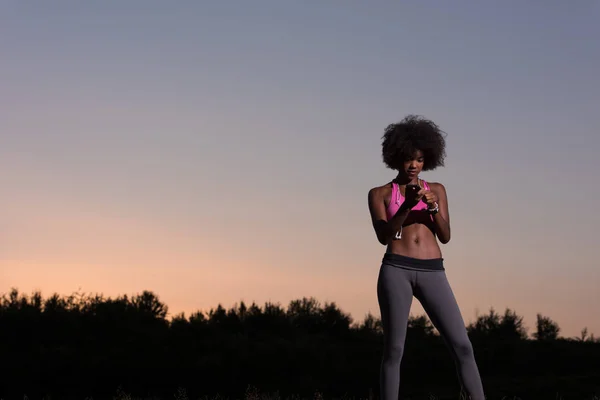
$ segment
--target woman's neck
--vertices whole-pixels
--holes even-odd
[[[415,178],[411,179],[409,177],[402,175],[398,175],[394,180],[394,182],[400,185],[414,184],[418,184],[419,180],[419,178],[417,175]]]

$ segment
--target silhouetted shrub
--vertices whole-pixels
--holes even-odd
[[[14,289],[0,298],[0,347],[2,378],[0,382],[0,398],[50,395],[54,398],[112,398],[117,387],[138,397],[171,397],[179,388],[184,386],[190,399],[204,395],[243,396],[250,384],[267,393],[278,392],[283,399],[292,393],[311,398],[317,390],[327,396],[367,397],[371,393],[377,395],[382,346],[381,320],[368,313],[361,322],[356,322],[333,302],[322,305],[314,298],[304,298],[291,301],[286,309],[270,302],[262,306],[241,302],[228,309],[220,305],[205,312],[198,311],[187,317],[182,312],[168,319],[168,308],[153,292],[145,291],[138,295],[106,298],[101,295],[74,294],[69,296],[52,295],[44,299],[39,292],[28,296]],[[585,330],[579,338],[559,338],[559,327],[548,318],[538,316],[537,340],[528,340],[522,318],[508,308],[502,316],[492,310],[467,327],[488,394],[526,397],[539,394],[542,377],[548,378],[543,391],[575,396],[579,393],[598,394],[600,345]],[[402,393],[410,397],[433,393],[441,397],[454,395],[458,388],[452,357],[426,315],[409,317],[406,348],[402,366]]]

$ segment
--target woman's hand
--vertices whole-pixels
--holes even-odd
[[[422,198],[424,202],[428,204],[428,209],[435,209],[438,204],[438,196],[433,192],[429,190],[422,190],[420,193],[422,192]]]

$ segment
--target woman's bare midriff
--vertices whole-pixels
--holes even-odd
[[[394,240],[388,244],[387,252],[420,259],[425,259],[442,258],[441,251],[435,236],[429,227],[421,223],[415,223],[408,226],[404,226],[402,232],[402,238],[398,240]]]

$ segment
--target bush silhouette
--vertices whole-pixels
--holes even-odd
[[[0,297],[0,346],[1,362],[0,398],[33,397],[112,399],[116,388],[139,397],[170,398],[183,387],[189,399],[205,396],[243,397],[249,385],[268,393],[278,392],[281,398],[292,395],[312,397],[317,390],[325,396],[377,397],[382,345],[381,320],[370,313],[356,322],[333,302],[321,304],[314,297],[292,300],[286,308],[272,302],[263,305],[240,303],[228,309],[219,304],[215,308],[186,315],[180,312],[169,319],[168,307],[151,291],[132,296],[122,295],[115,298],[77,293],[67,296],[51,295],[45,299],[38,291],[28,296],[14,289]],[[527,398],[562,395],[566,398],[583,398],[599,392],[600,372],[596,362],[600,355],[600,343],[585,331],[580,338],[560,338],[558,324],[538,314],[538,325],[532,339],[528,339],[522,318],[509,308],[501,316],[492,309],[467,327],[489,398],[505,396]],[[458,390],[453,362],[442,340],[426,315],[409,318],[406,351],[402,364],[403,377],[400,393],[415,398],[433,393],[442,398],[455,395]]]
[[[541,341],[556,340],[560,331],[560,329],[557,323],[553,321],[548,317],[543,316],[538,313],[537,316],[536,327],[537,329],[535,333],[533,334],[534,338]]]

